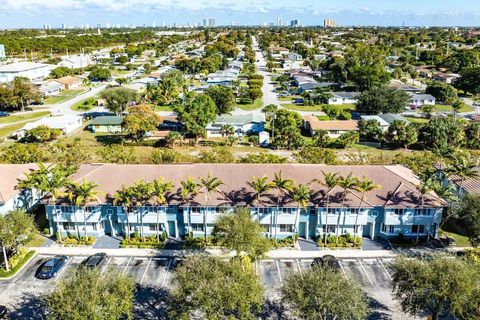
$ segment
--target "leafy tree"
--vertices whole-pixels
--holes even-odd
[[[478,290],[480,282],[477,268],[470,263],[459,259],[448,259],[440,257],[436,257],[429,261],[423,261],[416,259],[399,258],[391,265],[393,292],[395,299],[398,300],[403,310],[412,316],[421,313],[426,313],[433,320],[449,317],[460,319],[471,319],[479,317],[479,309]]]
[[[127,78],[119,77],[121,78],[116,78],[115,81],[121,86],[129,81],[128,80]]]
[[[217,85],[215,86],[211,86],[205,90],[205,94],[207,94],[214,102],[217,109],[217,114],[221,115],[222,114],[230,113],[236,107],[236,102],[234,94],[232,89],[224,86]]]
[[[257,99],[261,98],[263,96],[263,92],[262,92],[261,88],[257,87],[249,87],[248,90],[248,95],[251,100],[254,101]]]
[[[476,95],[480,93],[480,67],[475,67],[473,68],[469,68],[463,69],[460,73],[461,77],[455,82],[455,86],[459,89]]]
[[[33,101],[38,101],[40,98],[40,93],[36,87],[26,78],[17,76],[10,83],[0,84],[0,109],[5,110],[24,110],[25,105],[27,105]]]
[[[480,244],[480,195],[476,194],[465,194],[461,199],[458,204],[453,207],[453,215],[458,217],[464,227],[465,230],[471,244],[477,248]]]
[[[224,147],[217,147],[210,150],[205,150],[200,152],[198,156],[196,157],[195,162],[200,163],[235,163],[236,161],[234,156],[232,152],[226,148]]]
[[[6,252],[7,249],[14,250],[18,249],[18,247],[31,241],[36,231],[35,223],[32,215],[30,215],[21,210],[13,210],[15,211],[10,211],[3,215],[0,215],[0,245],[2,248],[6,271],[9,271],[9,264]]]
[[[402,147],[406,149],[411,145],[417,142],[418,136],[417,129],[412,125],[400,120],[396,120],[391,123],[386,133],[385,138],[387,143],[397,148]]]
[[[268,164],[266,163],[274,164],[287,163],[287,158],[266,152],[260,152],[258,153],[248,153],[247,155],[240,157],[239,162],[242,163],[259,163]]]
[[[314,267],[301,273],[291,273],[285,280],[281,288],[282,301],[286,303],[292,310],[295,315],[302,319],[309,320],[349,319],[356,320],[362,320],[367,318],[368,312],[368,304],[367,299],[362,289],[358,284],[350,282],[340,273],[329,267],[314,266]]]
[[[127,134],[127,136],[137,142],[143,140],[149,132],[156,130],[157,126],[161,123],[161,117],[154,112],[149,106],[145,105],[139,105],[137,106],[133,106],[128,109],[128,115],[124,118],[122,123],[122,127]]]
[[[453,72],[459,72],[467,68],[480,67],[480,53],[476,50],[457,50],[447,57],[444,62],[444,65]]]
[[[453,118],[454,123],[456,121],[458,112],[464,107],[464,104],[462,100],[460,99],[456,99],[452,102],[452,106]]]
[[[156,150],[152,151],[151,156],[150,154],[151,162],[155,164],[174,163],[178,162],[180,158],[181,154],[178,152],[174,150],[164,149],[160,149],[162,150]]]
[[[182,140],[183,138],[182,134],[180,132],[174,131],[169,132],[169,133],[165,139],[167,143],[170,148],[174,148],[176,143]]]
[[[270,242],[262,235],[265,231],[259,222],[252,220],[250,210],[249,208],[236,208],[233,213],[226,213],[220,216],[216,221],[212,235],[220,245],[230,250],[234,251],[237,256],[244,254],[246,254],[253,259],[261,258],[270,248]]]
[[[382,87],[375,87],[367,90],[360,95],[356,104],[356,110],[361,113],[369,114],[390,113],[402,113],[408,105],[409,98],[408,94],[403,91],[390,87],[384,86]]]
[[[127,222],[127,239],[130,240],[130,223],[129,214],[130,216],[129,208],[131,207],[133,199],[134,199],[134,192],[133,188],[129,187],[126,187],[122,185],[121,189],[116,191],[116,192],[113,196],[113,205],[116,206],[121,203],[123,209],[123,213],[125,214]]]
[[[52,293],[47,293],[44,297],[44,301],[49,319],[66,320],[91,319],[99,319],[112,320],[129,319],[133,318],[133,307],[135,287],[133,279],[114,272],[107,272],[101,275],[98,269],[80,268],[67,279],[59,281]]]
[[[29,143],[33,142],[37,142],[42,143],[54,140],[58,138],[62,133],[62,130],[58,129],[52,129],[45,125],[40,125],[40,126],[33,128],[29,130],[25,131],[25,135],[23,139],[22,140]]]
[[[153,102],[162,105],[170,105],[180,94],[185,83],[185,80],[181,72],[175,70],[167,72],[159,83],[153,94],[152,99]]]
[[[106,105],[107,109],[119,115],[126,111],[129,104],[137,100],[137,95],[135,91],[130,89],[121,87],[111,88],[103,90],[100,94],[100,97],[106,101]]]
[[[169,307],[169,314],[172,319],[189,319],[197,316],[203,319],[230,319],[255,320],[260,314],[263,301],[263,290],[258,277],[255,273],[250,263],[238,258],[230,261],[224,261],[215,257],[203,255],[190,255],[177,267],[174,273],[174,281],[176,285],[172,292]]]
[[[120,56],[116,58],[115,61],[116,62],[117,62],[123,65],[127,63],[128,61],[129,63],[129,59],[128,56]]]
[[[461,146],[464,140],[464,132],[462,126],[457,122],[453,122],[449,119],[431,119],[428,123],[420,127],[419,138],[418,140],[423,144],[425,148],[437,148],[447,146],[453,148]]]
[[[333,150],[315,147],[304,147],[297,152],[293,154],[295,160],[300,163],[323,164],[328,164],[330,165],[337,164],[338,161],[335,153]]]
[[[63,139],[59,141],[54,145],[50,146],[49,150],[52,156],[52,158],[56,159],[56,162],[67,166],[71,166],[78,167],[82,163],[88,162],[90,160],[91,156],[88,151],[86,146],[81,143],[81,138],[76,138],[70,143],[67,139]]]
[[[47,160],[47,154],[39,148],[38,144],[20,144],[16,143],[8,146],[0,150],[0,161],[4,163],[22,164],[42,162]]]
[[[94,68],[96,69],[92,70],[88,76],[88,79],[91,81],[102,81],[100,82],[106,81],[111,78],[111,73],[109,69],[103,68]]]
[[[480,177],[480,175],[476,168],[478,164],[478,161],[463,156],[459,156],[461,157],[456,158],[446,170],[447,174],[456,176],[460,178],[459,188],[458,191],[460,197],[463,192],[463,185],[467,179],[476,179]]]
[[[363,119],[358,122],[360,138],[361,141],[378,142],[382,140],[384,135],[383,131],[378,121],[374,119],[364,120]]]
[[[348,132],[342,133],[337,139],[335,142],[336,145],[341,148],[351,148],[354,144],[359,142],[359,133],[355,131],[350,131]]]
[[[299,223],[300,213],[301,209],[306,210],[307,207],[312,195],[312,192],[306,184],[300,184],[297,186],[294,185],[291,191],[292,200],[297,203],[297,208],[295,218],[295,232],[298,237],[299,229]]]
[[[452,85],[438,81],[434,81],[426,87],[426,94],[429,94],[435,97],[437,100],[447,102],[451,101],[457,98],[457,91]]]
[[[216,109],[215,104],[209,96],[203,94],[195,97],[188,97],[180,103],[175,104],[173,109],[177,114],[180,122],[184,123],[186,132],[195,138],[195,142],[198,143],[198,138],[206,135],[205,129],[207,125],[215,120],[216,114]]]
[[[480,124],[473,122],[468,124],[465,128],[465,140],[466,144],[469,149],[480,149]]]
[[[318,131],[314,133],[313,139],[315,146],[321,148],[325,148],[329,146],[331,142],[331,139],[329,135],[328,131],[324,130],[318,130]]]
[[[223,124],[220,129],[220,135],[221,133],[222,137],[226,137],[226,142],[228,142],[228,138],[234,135],[235,134],[235,130],[233,126],[229,124]]]
[[[163,177],[158,178],[160,179],[155,179],[149,187],[150,195],[144,199],[147,201],[152,200],[155,205],[159,206],[163,206],[168,204],[168,193],[172,191],[174,184],[169,181],[165,181]],[[160,226],[159,211],[157,208],[157,223],[156,227],[157,235],[157,241],[160,242]],[[142,228],[143,230],[143,225]]]
[[[66,67],[57,67],[50,72],[50,77],[56,79],[71,75],[73,75],[75,71],[70,68]]]
[[[430,119],[432,116],[432,112],[436,111],[435,110],[435,106],[427,104],[425,104],[421,106],[421,109],[425,117],[425,118]]]
[[[275,135],[274,146],[282,148],[295,149],[302,146],[304,143],[303,139],[301,136],[300,127],[302,124],[302,119],[300,115],[296,112],[291,111],[284,109],[280,109],[276,112],[275,127]]]

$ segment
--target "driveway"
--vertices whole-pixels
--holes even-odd
[[[105,236],[99,237],[93,246],[94,249],[117,249],[121,247],[121,240],[120,238],[116,238],[106,235]]]

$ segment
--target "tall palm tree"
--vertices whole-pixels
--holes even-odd
[[[359,206],[359,210],[356,214],[354,229],[354,238],[358,237],[357,236],[357,230],[358,218],[359,214],[362,209],[362,206],[366,199],[366,193],[371,192],[369,191],[377,190],[381,188],[381,186],[377,184],[374,184],[373,181],[364,176],[362,179],[358,180],[358,181],[354,188],[359,192],[362,194],[361,201]]]
[[[212,176],[212,172],[209,172],[208,176],[204,178],[200,178],[200,184],[203,190],[205,188],[206,207],[204,210],[203,218],[204,226],[205,239],[205,243],[207,243],[207,213],[210,197],[210,196],[214,191],[218,191],[218,187],[224,184],[224,183],[221,179]]]
[[[338,173],[325,173],[322,169],[323,179],[324,180],[314,179],[313,181],[318,183],[327,188],[326,193],[326,214],[325,225],[324,242],[325,246],[327,245],[328,231],[328,219],[330,199],[330,193],[334,188],[338,186],[339,182],[339,178]],[[317,223],[318,225],[320,221],[319,214],[317,216]]]
[[[228,140],[229,137],[234,135],[235,131],[234,127],[232,125],[228,124],[223,124],[220,129],[220,135],[221,133],[222,137],[226,137],[226,142],[227,144]]]
[[[452,103],[451,107],[452,109],[453,115],[453,119],[454,123],[456,121],[458,112],[459,112],[464,105],[463,101],[460,99],[455,99]]]
[[[116,192],[113,197],[113,205],[121,204],[127,220],[127,239],[130,240],[130,228],[129,213],[128,211],[132,204],[133,198],[134,193],[131,187],[126,187],[122,185],[121,189]]]
[[[311,191],[308,186],[309,185],[302,184],[298,184],[300,185],[294,187],[292,191],[292,198],[297,204],[297,211],[295,217],[295,232],[298,236],[299,232],[299,220],[300,212],[301,208],[306,209],[310,200],[311,196]]]
[[[275,233],[274,237],[276,241],[277,236],[278,222],[277,224],[278,216],[280,199],[280,195],[285,196],[287,193],[292,191],[294,186],[294,181],[291,179],[287,179],[283,178],[283,174],[282,171],[279,171],[274,173],[274,178],[271,182],[272,188],[278,190],[279,194],[277,198],[277,205],[275,215],[275,222],[274,220],[275,228]]]
[[[255,190],[255,199],[258,206],[262,203],[260,199],[262,195],[269,191],[272,187],[272,183],[268,181],[268,177],[264,175],[264,176],[258,178],[254,177],[253,176],[251,181],[246,183]],[[260,224],[260,212],[258,207],[257,209],[257,219]]]
[[[143,219],[145,206],[146,206],[148,202],[152,197],[153,188],[152,183],[147,182],[142,179],[137,182],[132,186],[132,190],[134,202],[137,208],[137,214],[140,214],[141,231],[141,235],[142,239],[145,239],[144,230],[144,226]]]
[[[475,162],[465,157],[461,157],[454,161],[450,168],[447,169],[447,173],[458,176],[460,179],[458,194],[461,198],[463,190],[462,192],[464,182],[469,178],[474,179],[478,178],[480,175],[479,171],[476,170],[476,166],[477,166]]]
[[[358,178],[354,177],[352,172],[351,172],[346,176],[341,176],[339,180],[339,186],[343,189],[342,202],[340,214],[337,220],[336,237],[336,244],[338,244],[339,232],[338,233],[339,225],[340,221],[342,217],[342,213],[344,213],[345,207],[344,209],[345,203],[345,202],[348,190],[354,189],[358,182]]]
[[[188,225],[188,229],[190,233],[191,227],[191,216],[190,203],[193,197],[198,194],[198,185],[195,180],[195,179],[191,177],[187,177],[187,179],[182,181],[180,181],[181,185],[181,191],[180,195],[183,202],[184,201],[187,205]]]
[[[158,206],[163,206],[168,203],[167,197],[167,193],[173,189],[173,182],[165,181],[163,177],[160,178],[153,181],[152,185],[151,194],[153,202],[157,205],[157,211],[156,209],[157,217],[157,222],[156,226],[157,236],[157,241],[160,242],[159,223],[159,210]]]
[[[88,238],[87,229],[86,205],[93,201],[98,201],[97,197],[101,192],[94,190],[98,185],[95,183],[84,180],[82,180],[82,183],[72,182],[67,186],[66,192],[68,196],[69,201],[75,205],[75,207],[80,207],[83,212],[84,218],[84,224],[85,238]],[[77,226],[77,235],[80,241],[80,235],[76,218],[76,209],[74,215]]]
[[[442,185],[441,181],[436,180],[432,187],[432,188],[435,193],[441,198],[450,203],[458,200],[458,196],[457,196],[455,188],[452,184]],[[451,215],[447,215],[442,217],[442,220],[439,226],[440,229],[446,221],[447,221],[450,216]],[[435,219],[435,215],[433,215],[432,218],[432,223],[433,225]],[[429,241],[430,239],[431,234],[429,232]]]

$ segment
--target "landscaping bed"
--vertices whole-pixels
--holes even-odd
[[[338,242],[333,234],[327,237],[327,244],[325,245],[323,236],[318,238],[316,242],[319,247],[324,247],[334,249],[359,249],[362,245],[362,241],[361,237],[354,237],[347,233],[348,234],[338,236]]]
[[[70,235],[66,236],[62,236],[61,241],[59,235],[57,234],[56,238],[58,243],[62,244],[62,245],[67,247],[82,246],[91,246],[96,242],[96,238],[94,236],[90,236],[86,237],[81,235],[80,239],[76,236]]]
[[[21,248],[18,253],[12,256],[9,260],[10,272],[9,270],[8,273],[4,267],[0,268],[0,278],[8,278],[13,276],[35,255],[35,251],[33,250],[30,251],[26,248]]]
[[[125,239],[121,241],[121,248],[139,248],[162,249],[165,244],[166,236],[165,232],[160,234],[160,241],[158,241],[156,235],[152,235],[144,238],[140,237],[138,233],[136,233],[129,239]]]

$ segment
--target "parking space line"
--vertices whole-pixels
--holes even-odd
[[[358,258],[358,261],[367,278],[373,287],[373,285],[374,285],[371,279],[363,265],[360,258],[359,260]]]
[[[299,271],[301,275],[302,273],[303,275],[300,264],[298,260],[299,259],[295,259],[296,264]]]
[[[341,264],[341,260],[338,260],[339,265],[342,272],[347,280],[348,281],[349,281],[349,277],[347,275],[345,271],[342,262]]]
[[[109,264],[113,258],[111,256],[107,261],[107,262],[101,271],[100,275],[104,275],[103,274],[106,270]]]
[[[145,270],[141,278],[140,283],[141,284],[142,284],[145,276],[148,270],[150,264],[152,260],[153,259],[149,259]]]
[[[385,272],[389,278],[391,281],[392,279],[392,278],[390,274],[386,268],[381,260],[382,259],[378,259],[378,260],[380,263],[380,264],[383,268]]]
[[[281,285],[283,281],[282,280],[282,279],[279,266],[278,260],[275,260],[277,269],[278,276],[279,276],[280,283]]]
[[[125,267],[124,268],[123,272],[122,273],[122,277],[124,275],[128,267],[128,266],[132,259],[132,257],[130,257]]]
[[[70,263],[73,259],[73,257],[67,260],[67,262],[60,272],[61,273],[58,273],[54,280],[56,282],[61,276],[67,268]]]
[[[162,287],[166,286],[165,285],[166,280],[169,273],[168,271],[169,271],[171,264],[173,260],[174,259],[170,259],[167,267],[165,270],[165,274],[162,282]]]

